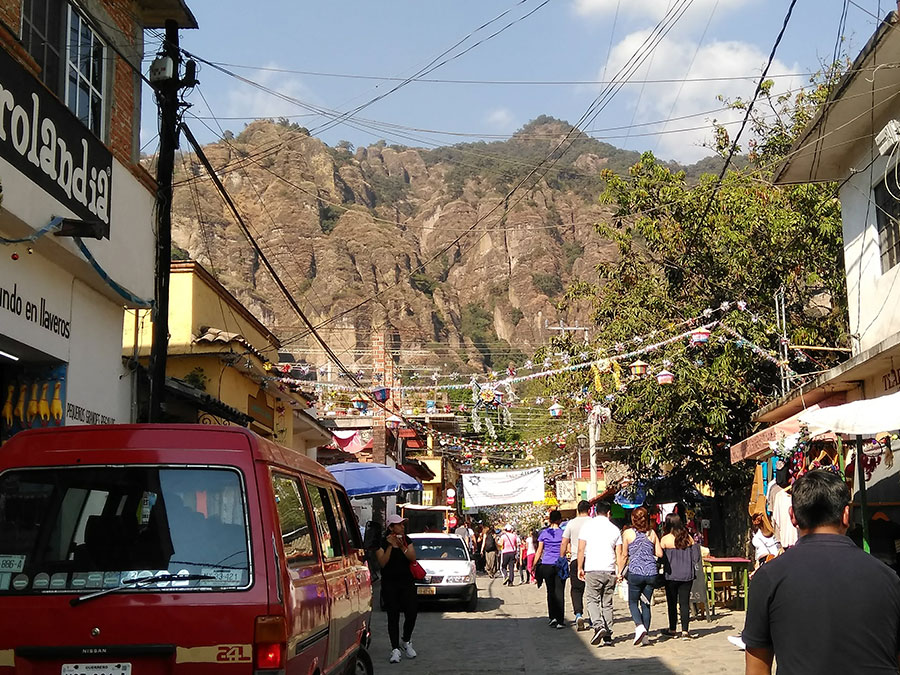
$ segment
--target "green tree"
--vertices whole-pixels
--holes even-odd
[[[619,245],[619,261],[601,266],[596,284],[578,284],[567,290],[566,301],[591,300],[599,344],[609,347],[643,334],[669,327],[727,301],[747,301],[748,311],[723,311],[722,322],[754,343],[776,349],[771,307],[776,290],[785,287],[791,341],[802,344],[846,345],[848,338],[840,211],[834,185],[772,186],[772,170],[829,89],[824,84],[810,96],[772,98],[765,87],[762,101],[778,113],[773,124],[760,114],[750,120],[754,136],[747,166],[729,171],[719,185],[715,175],[702,176],[697,185],[690,185],[683,171],[676,171],[646,152],[624,177],[605,171],[606,188],[599,199],[614,209],[615,223],[596,228]],[[730,465],[730,445],[754,431],[752,413],[778,394],[779,368],[732,340],[719,341],[715,336],[705,347],[690,347],[683,341],[664,346],[645,359],[662,363],[677,376],[673,385],[660,387],[652,377],[633,381],[618,392],[612,374],[601,377],[603,394],[612,393],[613,424],[605,431],[627,449],[622,457],[639,476],[654,477],[667,472],[685,485],[706,483],[714,490],[724,510],[736,511],[746,502],[750,465]],[[829,297],[831,310],[823,316],[812,311],[812,298]],[[557,392],[572,387],[577,376],[567,376],[551,385]],[[719,132],[722,148],[731,142]],[[747,104],[737,101],[731,104],[739,109]],[[792,362],[797,371],[805,366]]]

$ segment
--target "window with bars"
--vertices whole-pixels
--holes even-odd
[[[900,186],[896,180],[893,185],[888,186],[887,182],[895,179],[893,175],[888,175],[885,180],[878,184],[874,189],[874,196],[876,207],[877,223],[882,274],[900,263]]]
[[[56,93],[77,116],[96,135],[102,139],[105,130],[104,123],[105,66],[106,46],[84,18],[69,4],[63,0],[23,0],[22,41],[25,48],[41,68],[40,78],[50,89]]]

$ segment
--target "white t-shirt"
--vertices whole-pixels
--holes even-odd
[[[790,510],[792,502],[792,497],[786,490],[782,490],[776,494],[774,501],[774,506],[772,516],[772,520],[776,536],[784,549],[796,544],[799,537],[798,529],[792,524],[790,517]]]
[[[606,516],[597,516],[584,524],[580,531],[579,541],[585,541],[584,566],[584,572],[615,572],[617,564],[615,546],[623,544],[620,530]]]
[[[568,522],[563,532],[563,539],[569,540],[570,544],[571,559],[575,559],[577,555],[578,537],[584,525],[591,520],[591,516],[579,516]]]
[[[762,534],[761,530],[757,530],[753,536],[751,542],[755,550],[755,559],[758,560],[763,557],[769,555],[777,555],[779,549],[778,542],[774,535],[768,537]]]

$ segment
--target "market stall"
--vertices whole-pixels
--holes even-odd
[[[867,481],[876,478],[876,471],[881,465],[890,475],[881,479],[887,484],[894,488],[894,499],[879,499],[879,506],[900,506],[900,488],[894,476],[891,443],[891,434],[900,429],[900,392],[872,399],[861,400],[833,407],[802,413],[799,419],[808,426],[810,435],[815,436],[830,432],[855,438],[854,464],[857,476],[857,501],[860,511],[863,549],[870,551],[870,531],[869,502],[867,494]],[[884,513],[882,520],[892,521]],[[880,496],[892,496],[889,492]]]

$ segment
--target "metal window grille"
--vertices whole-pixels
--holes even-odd
[[[900,186],[892,186],[889,191],[886,181],[882,181],[874,188],[874,195],[876,207],[878,234],[882,273],[886,272],[900,262],[900,201],[894,195],[900,196]],[[892,180],[894,176],[890,175],[885,180]]]
[[[105,44],[82,16],[69,4],[61,0],[23,0],[22,27],[22,44],[40,68],[40,78],[53,92],[57,94],[85,125],[99,138],[103,138],[104,126],[105,65],[106,51]]]

